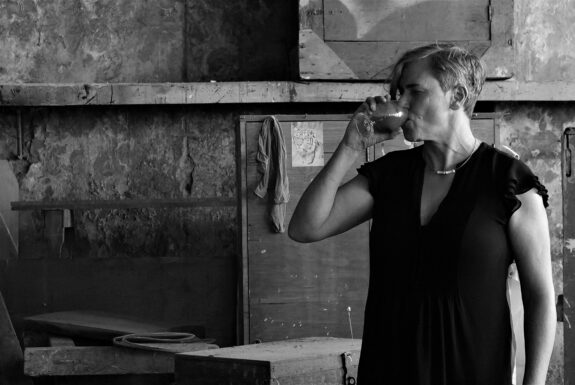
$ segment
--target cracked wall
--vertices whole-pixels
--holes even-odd
[[[501,144],[508,146],[518,153],[523,161],[525,161],[549,191],[549,207],[547,211],[550,229],[553,276],[556,294],[563,294],[563,202],[561,160],[561,140],[563,132],[567,127],[575,125],[575,103],[550,103],[504,103],[498,104],[498,110],[503,114],[503,118],[498,122],[500,130]],[[563,323],[558,323],[554,349],[550,365],[547,384],[563,384]]]

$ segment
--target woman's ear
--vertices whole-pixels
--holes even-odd
[[[461,85],[456,85],[452,90],[452,94],[450,106],[451,109],[455,110],[463,107],[468,97],[468,93],[467,88]]]

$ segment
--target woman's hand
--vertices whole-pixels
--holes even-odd
[[[367,148],[379,142],[391,139],[399,134],[400,130],[396,130],[391,132],[378,132],[374,131],[374,126],[371,117],[376,110],[378,105],[389,102],[390,99],[388,95],[382,96],[368,97],[355,112],[347,127],[345,134],[342,140],[342,144],[356,151],[363,151]]]

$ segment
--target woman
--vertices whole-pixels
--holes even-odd
[[[334,155],[306,190],[297,206],[289,226],[289,236],[300,242],[317,241],[343,232],[369,219],[373,220],[370,236],[370,279],[358,380],[360,385],[385,384],[477,384],[494,385],[511,383],[511,325],[506,298],[507,269],[512,261],[516,261],[521,279],[525,316],[526,362],[524,384],[544,384],[554,336],[555,314],[548,227],[545,208],[548,193],[523,163],[483,143],[473,136],[470,126],[471,114],[486,77],[480,59],[460,48],[446,45],[432,45],[406,52],[394,67],[391,85],[391,98],[399,97],[399,106],[407,111],[408,118],[403,127],[403,134],[408,141],[422,141],[423,145],[411,150],[394,152],[361,167],[358,176],[340,187],[344,174],[366,147],[395,136],[397,132],[375,132],[360,124],[359,114],[370,116],[379,104],[388,101],[381,97],[369,98],[358,109]]]

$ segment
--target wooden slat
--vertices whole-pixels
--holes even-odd
[[[129,199],[123,200],[73,200],[51,201],[21,201],[11,202],[11,206],[12,210],[32,210],[77,209],[93,210],[98,209],[123,209],[146,208],[195,207],[235,207],[237,203],[236,199],[222,198],[197,198],[193,199],[169,199],[133,200]]]
[[[489,70],[488,77],[495,79],[510,79],[514,74],[516,66],[514,40],[514,0],[491,0],[492,19],[491,20],[491,45],[489,49],[482,58]]]
[[[340,0],[325,0],[324,5],[325,41],[398,41],[447,40],[456,41],[479,40],[488,41],[490,37],[490,23],[488,17],[488,10],[489,0],[446,1],[440,0],[397,2],[383,2],[379,0],[348,1]]]
[[[240,121],[239,132],[236,137],[238,138],[238,148],[236,153],[239,158],[235,161],[238,167],[237,171],[238,179],[237,184],[241,202],[238,208],[240,212],[238,214],[239,226],[241,230],[240,246],[239,250],[241,250],[240,266],[237,267],[239,272],[238,287],[238,295],[239,299],[237,313],[238,325],[236,338],[239,346],[240,345],[249,343],[250,313],[249,315],[249,280],[248,257],[247,239],[248,235],[247,199],[246,172],[246,117],[240,117]],[[259,117],[260,122],[266,117]]]
[[[324,6],[323,4],[323,0],[299,0],[299,18],[300,30],[305,29],[309,29],[315,32],[319,36],[323,36],[324,27],[323,22],[324,17],[323,10]]]
[[[392,68],[397,59],[405,52],[411,49],[433,43],[435,41],[425,40],[406,42],[391,41],[383,42],[345,42],[331,41],[325,43],[330,47],[340,60],[347,64],[356,78],[367,80],[385,80],[390,78]],[[475,54],[480,57],[486,52],[489,47],[489,41],[468,41],[461,42],[460,46],[464,47]],[[312,73],[308,72],[307,75],[310,79],[328,79],[323,73]]]
[[[74,340],[72,338],[60,336],[50,335],[48,337],[50,347],[60,347],[67,346],[65,347],[75,346]]]
[[[49,332],[60,335],[80,337],[88,338],[107,341],[111,341],[114,337],[129,334],[141,334],[168,331],[170,327],[165,325],[142,321],[141,319],[111,313],[96,311],[84,311],[66,311],[40,314],[24,318],[26,329]]]
[[[92,346],[90,347],[67,347],[27,348],[24,352],[24,373],[30,377],[47,376],[105,375],[144,374],[174,373],[174,354],[108,346]]]
[[[562,139],[562,170],[563,174],[562,181],[563,203],[563,237],[564,241],[563,250],[563,284],[564,304],[563,308],[564,312],[564,362],[565,384],[570,385],[575,384],[575,329],[573,326],[575,322],[575,203],[575,127],[568,127],[565,132]]]
[[[367,96],[384,94],[389,86],[380,82],[299,82],[280,81],[276,82],[234,82],[212,83],[132,84],[92,84],[91,86],[106,94],[111,89],[116,90],[112,104],[105,98],[95,98],[89,105],[140,105],[155,104],[159,96],[164,97],[163,104],[233,104],[256,103],[294,103],[327,102],[363,102]],[[575,82],[520,82],[512,80],[488,81],[485,85],[479,99],[483,101],[575,101]],[[0,84],[0,106],[80,106],[86,104],[77,99],[77,85],[56,84]],[[170,92],[166,94],[165,89],[169,88]],[[125,92],[119,93],[120,88]]]

